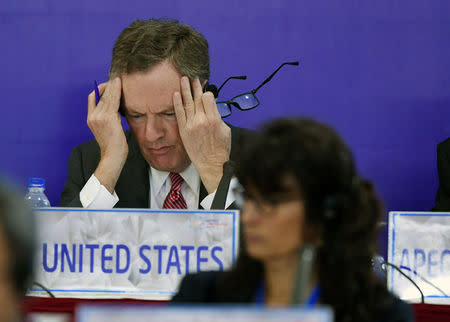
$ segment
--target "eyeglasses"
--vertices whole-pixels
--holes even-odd
[[[293,65],[298,66],[300,62],[296,61],[297,62],[284,62],[268,77],[257,87],[251,91],[240,94],[227,101],[222,101],[216,102],[217,107],[220,115],[223,118],[230,116],[232,113],[231,106],[235,107],[242,111],[250,110],[258,106],[260,102],[256,96],[256,92],[263,86],[270,81],[279,70],[285,65]],[[220,90],[227,81],[231,79],[246,79],[246,76],[234,76],[227,79],[220,87],[218,93]]]
[[[254,204],[254,206],[258,209],[259,213],[268,213],[272,211],[276,204],[272,204],[271,202],[261,202],[257,201],[255,197],[249,195],[242,185],[238,184],[233,188],[233,193],[235,197],[235,202],[239,209],[243,209],[245,203],[251,200]]]
[[[233,189],[233,193],[235,198],[235,202],[239,209],[243,209],[246,202],[252,202],[254,206],[258,209],[261,214],[268,214],[272,212],[277,206],[283,203],[294,201],[299,199],[298,194],[294,193],[285,193],[275,194],[272,196],[263,200],[253,195],[248,193],[243,186],[238,183]]]

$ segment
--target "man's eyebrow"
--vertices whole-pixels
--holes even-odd
[[[174,111],[174,107],[173,105],[171,106],[162,107],[159,111],[158,111],[154,114],[158,114],[173,113]],[[125,105],[121,105],[123,106],[125,111],[130,114],[138,114],[142,115],[146,113],[144,112],[145,113],[138,111],[135,110],[131,107],[126,107]]]
[[[143,114],[143,113],[136,111],[132,108],[126,107],[123,105],[124,109],[127,112],[125,113],[132,114]]]
[[[170,112],[170,113],[174,112],[174,106],[172,105],[170,106],[166,106],[160,109],[162,110],[159,111],[155,113],[157,114],[164,114]]]

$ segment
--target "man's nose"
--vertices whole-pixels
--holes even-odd
[[[154,117],[148,117],[146,122],[145,135],[146,140],[150,142],[154,142],[163,137],[165,133],[163,126],[161,121]]]

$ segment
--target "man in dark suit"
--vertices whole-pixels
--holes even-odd
[[[88,96],[88,115],[87,122],[96,140],[80,145],[74,149],[69,160],[68,176],[59,206],[82,206],[88,208],[137,207],[166,208],[209,208],[223,174],[223,165],[234,155],[244,130],[230,127],[222,121],[217,109],[214,94],[204,91],[209,75],[209,63],[208,44],[205,38],[189,26],[180,24],[176,21],[151,19],[147,21],[135,21],[120,34],[114,46],[109,78],[109,82],[99,85],[101,98],[97,104],[94,91]],[[119,113],[125,116],[131,130],[123,132]],[[229,206],[234,201],[230,193],[227,198],[225,206]]]
[[[450,137],[444,141],[438,144],[437,149],[437,165],[438,171],[439,185],[438,190],[436,196],[435,205],[433,209],[435,211],[450,211]]]

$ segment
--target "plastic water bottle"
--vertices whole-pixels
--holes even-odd
[[[29,178],[28,183],[28,192],[25,197],[25,200],[32,208],[50,207],[50,203],[44,192],[45,188],[45,179],[41,178]]]

